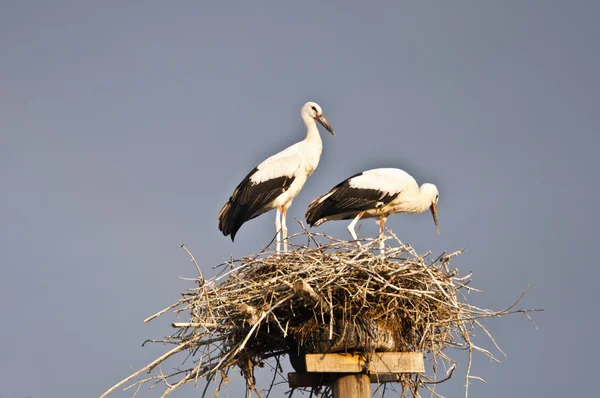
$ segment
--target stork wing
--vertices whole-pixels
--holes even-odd
[[[256,167],[257,171],[251,176],[251,181],[256,184],[258,184],[273,179],[284,177],[292,178],[302,165],[302,158],[297,143],[276,154],[266,159]]]
[[[309,225],[318,225],[331,217],[347,215],[347,218],[364,210],[375,209],[390,203],[415,179],[400,169],[374,169],[353,175],[335,186],[326,194],[314,200],[309,206],[305,215]]]
[[[280,195],[288,190],[295,178],[295,174],[302,164],[302,159],[298,151],[290,151],[291,147],[281,152],[272,156],[261,163],[255,168],[238,184],[229,200],[219,213],[219,228],[226,236],[231,234],[232,241],[241,225],[250,220],[271,209],[270,204]]]

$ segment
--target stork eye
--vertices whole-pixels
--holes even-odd
[[[315,106],[312,106],[312,109],[315,113],[319,113],[318,112]]]

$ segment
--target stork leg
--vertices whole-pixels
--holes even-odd
[[[384,248],[384,243],[383,239],[385,230],[385,223],[387,218],[386,217],[382,217],[379,221],[380,225],[380,229],[379,240],[380,240],[379,245],[380,253],[383,257],[385,249]]]
[[[364,210],[363,212],[360,212],[348,226],[347,228],[349,232],[352,236],[354,240],[358,241],[358,238],[354,230],[354,228],[356,224],[364,214]],[[360,242],[357,243],[360,245]]]
[[[282,209],[281,230],[282,228],[283,249],[284,253],[288,251],[288,244],[287,240],[288,232],[286,222],[287,207],[285,205]]]
[[[281,241],[281,223],[280,221],[281,209],[278,205],[276,212],[275,224],[276,234],[276,253],[280,253]]]

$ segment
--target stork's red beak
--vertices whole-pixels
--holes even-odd
[[[336,135],[329,123],[326,119],[322,114],[319,114],[314,118],[334,136]]]
[[[434,221],[436,228],[437,233],[439,234],[439,228],[437,216],[437,205],[434,203],[433,203],[430,208],[431,212],[433,216]]]

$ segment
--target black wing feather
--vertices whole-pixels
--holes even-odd
[[[374,209],[390,202],[396,198],[400,193],[388,194],[376,189],[355,188],[350,186],[350,180],[355,177],[362,175],[362,172],[352,176],[335,186],[326,194],[321,196],[313,201],[309,206],[305,215],[306,220],[311,227],[321,219],[345,213],[357,213],[365,210]],[[323,202],[319,203],[320,199],[330,194]]]
[[[263,208],[287,190],[295,179],[295,177],[282,176],[255,184],[249,179],[259,170],[255,167],[240,183],[235,189],[232,195],[219,213],[219,229],[225,236],[230,235],[233,242],[237,232],[244,223],[258,216],[264,212]]]

